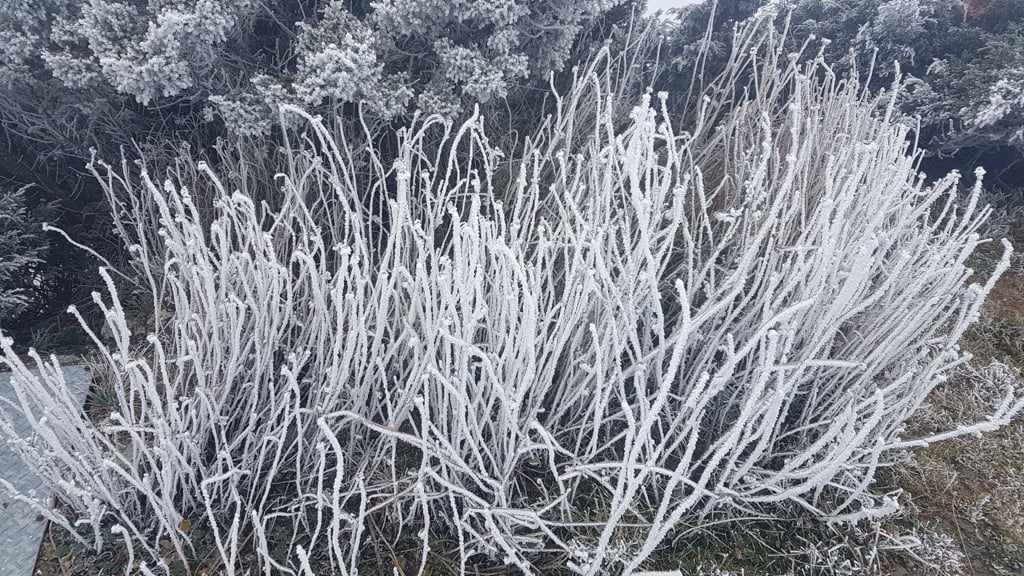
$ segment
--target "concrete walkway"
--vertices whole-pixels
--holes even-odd
[[[28,505],[12,499],[0,488],[0,576],[31,576],[47,523]],[[30,471],[19,456],[9,448],[4,440],[4,433],[0,430],[0,477],[10,481],[22,494],[34,489],[38,497],[46,499],[52,495],[43,485],[41,480]],[[92,374],[83,366],[64,366],[65,377],[79,402],[83,404]],[[14,398],[10,372],[0,372],[0,397]],[[14,423],[17,432],[26,437],[31,436],[31,430],[27,422],[19,420]]]

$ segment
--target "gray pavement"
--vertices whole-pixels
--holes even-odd
[[[41,541],[47,524],[29,505],[13,499],[0,487],[0,576],[28,576],[32,574]],[[51,493],[43,485],[41,480],[30,471],[19,456],[7,446],[5,433],[0,429],[0,477],[9,481],[23,494],[34,490],[37,497],[49,500]],[[64,366],[65,377],[80,403],[84,403],[85,397],[92,374],[83,366]],[[0,372],[0,396],[14,398],[10,372]],[[31,437],[31,430],[27,422],[22,420],[13,422],[16,432],[24,437]]]

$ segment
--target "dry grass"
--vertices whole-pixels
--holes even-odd
[[[904,489],[912,512],[911,523],[932,528],[953,538],[965,556],[963,574],[983,576],[1024,575],[1024,417],[1019,416],[1010,424],[995,432],[978,437],[964,437],[915,450],[907,465],[896,469],[893,480]],[[974,354],[976,367],[995,361],[1005,364],[1019,381],[1024,370],[1024,260],[1017,256],[1012,268],[1001,277],[986,302],[981,320],[966,336],[963,346]],[[918,426],[939,427],[966,420],[982,412],[986,403],[983,384],[968,376],[936,390],[926,411],[918,421]],[[1017,212],[994,223],[1017,246],[1024,246],[1024,211]],[[982,277],[990,265],[983,249],[976,267]]]
[[[948,534],[956,541],[965,556],[964,573],[970,575],[1014,575],[1024,573],[1024,422],[1019,417],[1015,422],[996,432],[976,438],[960,438],[914,451],[912,460],[898,472],[897,482],[906,489],[914,523]],[[958,384],[940,392],[935,405],[940,414],[955,415],[971,408],[969,387]]]

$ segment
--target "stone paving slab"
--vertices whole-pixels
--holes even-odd
[[[31,576],[47,523],[27,504],[13,500],[0,489],[0,576]],[[0,430],[0,478],[8,479],[22,494],[34,490],[38,497],[49,498],[51,494],[43,485],[41,480],[28,469],[20,457],[3,442],[4,433]],[[65,378],[79,402],[83,404],[91,379],[91,374],[85,366],[64,366]],[[0,397],[14,398],[10,372],[0,372]],[[25,437],[31,437],[31,429],[28,423],[22,419],[14,422],[14,429]]]

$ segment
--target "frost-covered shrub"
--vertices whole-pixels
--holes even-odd
[[[41,261],[46,244],[42,234],[41,223],[34,218],[25,203],[23,190],[0,190],[0,327],[26,309],[32,300],[32,271]]]
[[[579,34],[621,0],[506,0],[425,2],[404,0],[376,0],[372,2],[317,0],[309,2],[234,0],[203,0],[196,2],[137,2],[126,0],[53,0],[0,9],[0,92],[0,109],[14,121],[25,115],[47,113],[38,107],[55,96],[67,96],[69,113],[74,100],[94,99],[114,109],[135,103],[165,119],[167,113],[190,115],[210,101],[213,111],[224,110],[227,127],[241,134],[270,133],[263,125],[276,115],[277,104],[302,103],[306,108],[365,102],[368,110],[390,119],[409,113],[416,102],[440,98],[451,113],[466,105],[502,98],[513,85],[563,67]],[[252,126],[239,126],[230,102],[243,102],[261,115]],[[131,124],[121,127],[140,141],[145,131]],[[50,138],[69,139],[55,126],[46,126]],[[87,122],[78,116],[68,129],[82,130]],[[39,93],[44,87],[55,94]]]
[[[280,197],[272,208],[231,190],[205,164],[160,183],[147,172],[95,166],[114,207],[116,220],[153,299],[155,325],[137,350],[114,282],[95,297],[113,341],[97,343],[117,406],[100,421],[88,421],[66,393],[55,362],[34,357],[43,375],[34,375],[3,340],[22,412],[41,442],[10,441],[76,515],[68,518],[39,501],[40,512],[65,526],[89,527],[91,545],[140,547],[150,565],[169,548],[190,558],[189,527],[199,524],[213,537],[226,574],[275,567],[302,574],[353,573],[384,544],[414,548],[420,573],[436,552],[461,573],[485,563],[511,564],[527,574],[551,554],[580,574],[631,573],[670,537],[713,516],[808,513],[828,521],[852,521],[892,512],[896,501],[870,490],[876,469],[897,449],[932,440],[903,438],[904,424],[938,383],[967,358],[956,346],[1008,258],[987,285],[969,284],[965,260],[982,241],[977,232],[989,210],[977,206],[980,186],[958,199],[956,173],[926,186],[901,125],[854,83],[840,83],[822,63],[797,64],[769,31],[744,30],[727,74],[709,88],[692,125],[679,127],[663,112],[665,96],[642,98],[627,119],[618,118],[600,65],[581,71],[571,91],[557,96],[553,114],[513,157],[490,144],[478,116],[459,126],[431,115],[396,133],[397,161],[385,167],[375,147],[356,147],[295,107],[282,112],[302,121],[279,168]],[[1011,386],[989,419],[935,437],[993,430],[1022,408],[1022,399]],[[197,186],[217,189],[216,217],[206,221],[193,198]]]
[[[271,135],[280,104],[297,104],[326,116],[351,113],[360,102],[363,112],[388,120],[401,118],[418,108],[456,117],[481,102],[494,104],[511,93],[533,94],[532,85],[568,63],[574,43],[612,8],[633,0],[506,0],[425,2],[400,0],[349,1],[319,0],[202,0],[197,2],[114,0],[37,0],[0,4],[0,124],[4,136],[31,158],[31,170],[15,169],[11,163],[0,162],[0,176],[45,186],[53,197],[82,186],[79,176],[94,147],[107,157],[141,146],[154,162],[172,162],[162,148],[167,141],[188,141],[195,149],[210,152],[219,137],[263,138]]]

